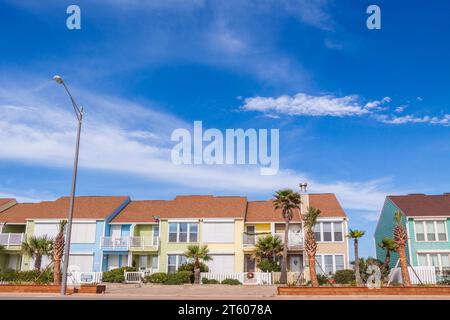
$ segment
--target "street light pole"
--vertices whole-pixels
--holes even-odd
[[[69,206],[68,219],[66,237],[66,242],[64,250],[63,261],[63,267],[61,289],[60,294],[65,296],[67,287],[67,275],[69,259],[73,216],[75,195],[76,188],[77,172],[80,141],[81,128],[83,117],[83,107],[79,108],[64,82],[62,78],[56,75],[54,79],[57,83],[62,84],[70,98],[78,121],[77,134],[73,171],[71,189],[70,203]]]

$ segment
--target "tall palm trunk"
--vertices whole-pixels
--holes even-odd
[[[35,270],[39,270],[41,269],[42,259],[42,255],[38,255],[38,253],[35,257],[34,266]]]
[[[404,245],[399,245],[398,248],[399,262],[401,270],[403,286],[411,286],[411,283],[409,275],[407,261],[405,247]]]
[[[59,284],[61,283],[61,259],[55,259],[54,262],[54,284],[58,285]]]
[[[283,252],[283,257],[281,265],[280,283],[285,284],[287,283],[287,265],[288,245],[288,239],[289,225],[289,221],[285,221],[284,239]]]
[[[355,237],[354,242],[354,247],[355,265],[355,277],[357,287],[362,285],[362,281],[361,279],[359,262],[358,245],[358,241]]]
[[[200,284],[200,262],[198,258],[194,260],[194,283],[196,284]]]
[[[319,285],[317,277],[316,270],[315,255],[308,255],[309,267],[310,277],[311,281],[311,285],[314,287],[318,287]]]
[[[389,268],[390,258],[390,250],[388,250],[386,251],[385,264],[386,270],[390,269]]]

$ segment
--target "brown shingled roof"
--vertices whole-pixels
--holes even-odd
[[[275,210],[273,204],[273,200],[267,200],[263,201],[248,201],[248,208],[246,218],[246,222],[268,222],[283,221],[283,217],[280,209]],[[292,221],[300,221],[300,215],[299,210],[295,210]]]
[[[266,201],[249,201],[246,219],[247,222],[268,222],[283,221],[281,210],[275,210],[271,199]],[[335,195],[330,193],[331,194],[309,194],[309,206],[317,208],[321,210],[320,218],[333,217],[346,217],[345,213],[339,203]],[[296,210],[292,221],[300,221],[300,215],[298,210]]]
[[[62,219],[67,217],[69,206],[69,197],[62,197],[54,201],[45,201],[37,203],[22,203],[16,204],[10,208],[0,213],[0,222],[19,223],[25,223],[27,219]],[[81,196],[75,198],[74,214],[74,218],[79,219],[104,219],[120,207],[129,197],[124,196]]]
[[[334,193],[324,193],[322,194],[309,194],[309,206],[317,208],[321,210],[320,218],[333,217],[331,218],[338,217],[347,217],[339,202]]]
[[[190,195],[192,196],[178,196],[173,200],[151,200],[133,201],[112,220],[112,223],[129,222],[155,222],[153,216],[159,216],[163,219],[178,218],[244,218],[245,214],[247,200],[246,197],[233,196]]]
[[[406,216],[450,216],[450,194],[436,195],[414,194],[409,195],[397,196],[387,196]]]

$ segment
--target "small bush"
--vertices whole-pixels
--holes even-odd
[[[338,284],[349,284],[353,281],[355,280],[355,274],[354,270],[350,269],[347,269],[343,270],[337,270],[334,276],[335,282]]]
[[[189,271],[179,271],[179,272],[168,274],[168,278],[164,283],[164,284],[171,285],[178,285],[182,284],[191,283],[191,279],[190,281],[191,275],[192,273]]]
[[[125,281],[124,272],[131,272],[136,271],[136,268],[130,267],[123,267],[121,268],[113,269],[109,271],[103,272],[102,279],[103,282],[117,283],[121,283]]]
[[[232,285],[238,285],[242,284],[239,280],[235,279],[227,278],[228,279],[224,279],[221,283],[221,284]]]
[[[145,277],[145,279],[147,282],[154,283],[165,283],[168,279],[168,274],[163,272],[157,272]]]
[[[221,283],[217,280],[213,279],[209,279],[205,277],[203,277],[202,280],[202,284],[219,284]]]
[[[262,259],[257,266],[261,271],[266,272],[279,272],[281,271],[281,267],[279,265],[276,261],[269,260],[267,259]]]
[[[327,276],[320,274],[318,276],[317,274],[317,278],[319,285],[322,285],[320,286],[328,284],[328,280]]]
[[[191,274],[190,278],[190,282],[193,283],[195,279],[194,268],[194,264],[192,263],[186,263],[179,266],[178,271],[178,272],[183,271],[189,271]],[[201,263],[200,266],[200,272],[208,272],[209,270],[207,265],[203,263]]]

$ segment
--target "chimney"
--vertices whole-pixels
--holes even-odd
[[[305,182],[303,182],[299,184],[300,189],[300,193],[303,194],[307,193],[307,183]]]

